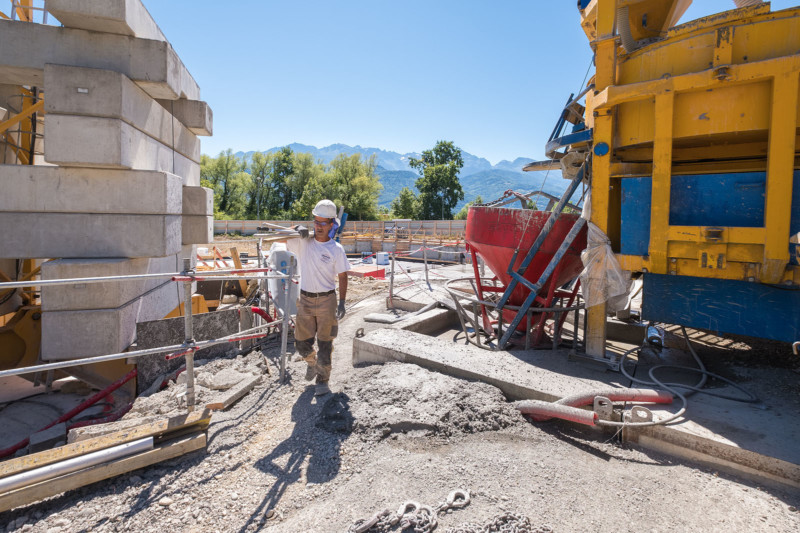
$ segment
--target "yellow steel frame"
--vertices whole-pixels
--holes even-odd
[[[584,11],[582,25],[592,40],[596,63],[595,90],[586,97],[586,122],[594,131],[594,144],[607,143],[613,150],[607,155],[593,157],[591,193],[592,222],[608,234],[613,242],[618,242],[618,213],[612,191],[627,174],[652,175],[651,214],[649,256],[618,255],[622,268],[633,271],[778,283],[786,281],[800,282],[800,269],[790,266],[788,249],[793,177],[797,162],[798,95],[800,91],[800,54],[734,64],[734,27],[718,25],[761,22],[800,15],[783,12],[779,15],[771,14],[767,5],[724,13],[709,21],[689,24],[665,33],[666,37],[659,45],[704,32],[717,31],[711,65],[705,70],[618,85],[619,62],[635,54],[644,60],[647,49],[624,55],[614,34],[617,0],[595,0]],[[675,146],[675,128],[685,125],[676,123],[676,98],[685,93],[741,86],[746,89],[756,83],[767,83],[769,88],[766,152],[759,142],[750,142],[745,150],[766,162],[725,162],[721,165],[691,163],[693,152],[708,159],[709,147]],[[742,171],[749,166],[767,172],[764,224],[763,228],[669,226],[671,178],[674,171],[676,151],[688,164],[680,168],[682,172],[701,167],[705,172]],[[636,102],[651,102],[645,109],[653,115],[640,115],[636,120],[652,122],[652,149],[647,146],[626,148],[626,156],[640,154],[629,163],[621,162],[614,155],[616,121],[622,105]],[[605,354],[605,306],[598,306],[587,311],[587,352],[595,356]],[[739,147],[722,147],[714,156],[726,151],[733,155]],[[676,58],[689,52],[674,46]]]

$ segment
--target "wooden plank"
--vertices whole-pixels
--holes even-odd
[[[198,433],[160,446],[152,450],[91,467],[56,478],[44,481],[0,495],[0,512],[38,501],[61,493],[138,469],[201,449],[206,447],[206,433]]]
[[[244,380],[239,384],[230,390],[230,392],[221,400],[217,402],[206,404],[206,409],[211,410],[223,410],[229,407],[252,390],[261,380],[261,376],[254,376],[249,379]]]
[[[230,253],[236,269],[241,269],[243,268],[239,253],[237,247],[230,247]],[[239,281],[240,287],[243,297],[247,298],[247,280],[243,279]]]
[[[86,437],[82,440],[49,450],[13,459],[0,463],[0,477],[4,477],[57,462],[121,444],[149,436],[160,436],[172,431],[190,426],[197,425],[199,429],[204,429],[208,426],[212,414],[207,409],[182,415],[167,418],[96,437]]]

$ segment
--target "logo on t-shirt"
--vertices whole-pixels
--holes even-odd
[[[322,253],[320,256],[321,261],[326,264],[330,264],[332,262],[332,258],[329,254],[325,253]]]

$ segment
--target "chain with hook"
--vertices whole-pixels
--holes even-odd
[[[438,527],[437,515],[451,508],[455,509],[462,508],[469,504],[471,500],[468,490],[454,490],[447,496],[446,500],[435,507],[424,505],[414,501],[408,501],[402,504],[395,513],[387,509],[378,512],[369,519],[360,519],[350,526],[346,533],[387,533],[399,525],[401,530],[412,529],[416,533],[431,533]]]

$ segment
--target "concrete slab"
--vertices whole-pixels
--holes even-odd
[[[149,13],[140,0],[105,0],[101,2],[90,0],[45,0],[45,8],[52,15],[65,27],[132,36],[145,39],[150,39],[163,41],[167,40]]]
[[[180,121],[186,127],[197,136],[209,136],[213,135],[213,113],[211,108],[205,101],[184,99],[170,100],[164,100],[160,99],[156,101]]]
[[[183,215],[213,216],[213,190],[208,188],[200,187],[191,187],[185,186],[182,191],[183,197],[182,203],[183,209]]]
[[[213,242],[213,216],[184,215],[181,219],[182,221],[182,244],[205,244]]]
[[[142,280],[120,281],[105,283],[63,285],[42,287],[42,311],[89,310],[119,307],[164,283],[169,278],[151,278]],[[182,262],[179,254],[157,258],[61,259],[45,262],[42,266],[42,280],[57,279],[165,273],[173,273],[182,270]]]
[[[55,166],[0,165],[0,190],[5,191],[0,196],[0,211],[27,212],[178,215],[182,214],[182,178],[167,172],[54,167]]]
[[[777,369],[746,369],[749,389],[757,388],[764,405],[736,403],[704,395],[690,397],[686,415],[675,424],[641,429],[626,428],[624,437],[644,446],[765,482],[800,488],[800,448],[796,444],[800,439],[800,419],[797,415],[797,394],[787,394],[791,387],[775,387]],[[629,382],[620,374],[568,361],[567,351],[490,351],[398,329],[380,329],[353,340],[353,364],[398,361],[415,364],[453,376],[483,381],[498,387],[512,400],[529,399],[553,401],[571,394],[615,387],[629,387]],[[662,418],[680,409],[680,402],[662,409],[652,409],[656,418]],[[714,389],[725,394],[737,394],[732,387]],[[754,382],[758,374],[760,386]],[[784,370],[783,384],[787,381]]]
[[[135,340],[137,323],[162,318],[179,304],[179,292],[177,283],[167,282],[126,304],[115,309],[67,311],[51,311],[42,313],[42,333],[41,358],[45,361],[53,361],[80,358],[122,352]]]
[[[144,215],[0,212],[0,226],[15,229],[0,234],[0,257],[15,258],[91,257],[96,258],[121,257],[161,257],[178,253],[181,248],[181,217],[173,215]]]
[[[44,82],[47,89],[47,97],[45,101],[45,110],[48,117],[54,114],[73,115],[81,115],[121,119],[131,125],[193,161],[199,162],[200,154],[200,142],[196,135],[189,130],[143,90],[123,74],[109,70],[48,64],[44,68]]]
[[[142,349],[179,344],[185,340],[184,317],[178,317],[137,323],[137,348]],[[239,331],[238,308],[193,315],[193,331],[196,340],[207,340],[232,334]],[[139,393],[145,392],[161,375],[173,372],[185,364],[184,358],[165,360],[163,355],[154,355],[137,358],[138,379],[137,386]],[[199,350],[195,356],[196,360],[217,358],[236,353],[238,349],[236,343],[226,343]]]
[[[0,61],[0,78],[8,84],[44,86],[44,66],[48,63],[114,70],[123,74],[135,82],[153,98],[168,99],[185,98],[195,100],[200,100],[199,87],[168,42],[144,39],[121,35],[27,23],[0,19],[0,50],[5,51]]]
[[[28,453],[35,453],[66,444],[67,436],[66,424],[62,422],[51,427],[51,428],[37,432],[31,435],[28,447]]]
[[[45,121],[45,133],[47,141],[44,148],[45,159],[48,163],[67,166],[114,168],[166,171],[184,177],[187,164],[197,164],[159,141],[119,119],[70,115],[47,114]]]

